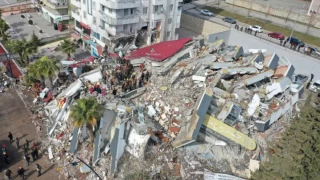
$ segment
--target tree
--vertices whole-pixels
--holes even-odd
[[[93,97],[88,97],[90,98],[84,98],[76,100],[75,104],[71,107],[70,117],[73,119],[75,128],[76,127],[81,127],[86,124],[88,128],[87,128],[89,132],[91,143],[92,141],[93,144],[95,135],[94,134],[94,129],[97,124],[98,119],[101,117],[102,113],[102,108],[98,103]]]
[[[43,73],[42,68],[39,63],[37,63],[39,61],[34,62],[36,63],[31,64],[30,63],[27,67],[27,75],[29,75],[25,78],[32,77],[33,77],[40,80],[41,84],[41,86],[45,86],[45,77]]]
[[[48,58],[49,57],[45,56],[42,57],[34,63],[33,64],[29,64],[27,69],[29,74],[37,78],[39,78],[43,86],[45,83],[45,78],[48,78],[49,82],[49,87],[51,91],[53,87],[53,77],[55,76],[55,72],[60,69],[59,68],[57,65],[57,61],[53,59]]]
[[[37,35],[36,37],[34,30],[33,33],[30,41],[31,41],[32,44],[37,47],[40,43],[40,39],[39,39]]]
[[[0,19],[2,16],[2,9],[0,9]]]
[[[13,53],[17,53],[22,61],[24,61],[26,66],[29,64],[29,55],[30,55],[36,52],[38,47],[33,45],[31,41],[27,41],[26,39],[21,39],[23,40],[14,40],[9,43],[9,51],[10,49]]]
[[[4,38],[2,37],[6,34],[6,30],[7,32],[10,28],[8,24],[7,25],[6,21],[1,18],[0,19],[0,38]]]
[[[55,72],[60,69],[59,68],[57,65],[57,61],[55,59],[51,59],[46,56],[44,56],[38,60],[39,67],[43,68],[42,69],[42,73],[45,77],[49,79],[49,87],[51,91],[53,88],[53,77],[55,76]]]
[[[282,134],[283,136],[280,140],[270,147],[270,152],[268,155],[268,161],[261,163],[260,169],[253,174],[252,179],[256,180],[273,179],[319,179],[320,166],[320,112],[315,108],[311,106],[310,101],[316,101],[320,100],[310,96],[307,100],[306,103],[298,117],[293,120],[290,127]]]
[[[68,58],[70,58],[72,53],[74,53],[76,50],[76,48],[73,42],[69,40],[64,40],[61,44],[61,50],[68,55]]]

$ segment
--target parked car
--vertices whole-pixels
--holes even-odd
[[[306,75],[302,74],[296,74],[298,75],[293,75],[292,81],[294,82],[303,83],[307,82],[309,79],[310,78]]]
[[[319,80],[315,82],[314,82],[310,85],[309,90],[310,90],[316,93],[320,90],[320,80]]]
[[[199,12],[201,12],[201,14],[208,16],[213,16],[213,13],[206,9],[203,9]]]
[[[276,39],[283,40],[286,38],[280,33],[274,32],[270,32],[272,33],[268,33],[268,36]]]
[[[249,29],[255,32],[255,31],[259,33],[262,33],[263,31],[262,27],[256,25],[254,26],[249,26],[249,28],[247,29]]]
[[[320,56],[320,49],[316,48],[314,48],[313,54],[317,56]]]
[[[191,0],[183,0],[183,4],[190,3],[193,1]]]
[[[224,17],[222,20],[229,23],[234,24],[236,24],[236,20],[233,19],[229,17]]]
[[[289,44],[293,43],[293,44],[298,46],[299,45],[301,46],[299,47],[304,47],[305,46],[304,42],[303,42],[297,38],[293,37],[290,38],[289,36],[287,39],[287,42],[291,43]]]

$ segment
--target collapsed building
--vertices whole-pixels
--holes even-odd
[[[221,164],[219,172],[232,173],[248,177],[248,173],[239,173],[257,161],[263,160],[259,155],[266,152],[267,148],[258,136],[268,130],[280,119],[290,120],[295,112],[295,105],[303,94],[303,84],[291,81],[295,70],[289,60],[276,54],[258,50],[245,51],[241,46],[226,45],[222,40],[207,44],[204,40],[194,40],[190,38],[184,38],[179,40],[163,42],[133,51],[125,55],[123,59],[137,67],[143,62],[152,73],[152,77],[146,86],[122,94],[116,97],[111,94],[108,85],[104,85],[102,78],[102,73],[115,66],[117,61],[108,61],[106,66],[100,64],[100,67],[82,75],[58,95],[56,99],[47,104],[45,108],[49,120],[48,136],[50,140],[48,148],[49,158],[57,161],[62,166],[71,161],[72,154],[90,162],[97,172],[107,177],[115,173],[120,174],[119,178],[124,178],[128,173],[144,167],[149,171],[151,176],[158,175],[163,167],[156,164],[165,162],[173,175],[185,178],[197,177],[200,173],[190,173],[201,168],[200,159],[208,161],[213,158],[211,166],[226,158],[230,165],[237,160],[243,163],[225,171]],[[76,98],[84,98],[93,95],[104,108],[103,114],[95,130],[95,138],[93,150],[85,140],[88,136],[86,127],[74,128],[72,123],[68,119],[70,108]],[[84,93],[85,80],[91,83],[99,82],[106,91],[105,95]],[[160,156],[151,164],[147,164],[145,157],[150,153],[155,151]],[[88,179],[96,177],[86,165],[82,165],[79,170],[84,173],[89,173]],[[131,160],[142,163],[138,166],[133,166],[125,171],[126,164]],[[227,158],[220,147],[228,147],[228,153],[233,153],[234,157]],[[77,168],[61,170],[67,175],[76,174]],[[120,162],[126,152],[136,159],[130,159],[125,162]],[[173,153],[165,153],[169,151],[180,153],[180,161],[175,160]],[[58,158],[62,149],[65,149],[67,158]],[[65,98],[63,106],[58,107],[60,98]],[[110,57],[119,58],[117,54],[112,53]],[[167,144],[171,144],[174,149],[169,150]],[[204,152],[203,148],[208,148],[212,150]]]

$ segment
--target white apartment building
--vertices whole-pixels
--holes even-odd
[[[92,55],[97,56],[102,55],[102,49],[107,46],[111,46],[115,40],[121,37],[126,37],[132,35],[137,35],[138,30],[142,29],[142,28],[146,30],[148,39],[148,44],[150,44],[151,35],[156,38],[156,42],[171,40],[174,40],[178,38],[175,29],[180,27],[180,20],[182,8],[180,4],[183,0],[71,0],[72,8],[72,16],[75,21],[75,33],[81,38],[83,43],[89,47]]]

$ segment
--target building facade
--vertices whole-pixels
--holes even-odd
[[[70,19],[69,8],[70,5],[69,0],[42,0],[41,11],[42,9],[43,16],[47,21],[53,24],[55,23],[57,24],[60,22],[66,22],[63,24],[68,24],[68,20]]]
[[[128,37],[133,35],[137,36],[139,31],[140,32],[146,33],[147,43],[151,44],[151,37],[153,37],[153,42],[157,42],[170,40],[174,40],[178,38],[175,32],[176,28],[180,28],[180,20],[182,8],[181,8],[180,4],[183,0],[71,0],[72,8],[72,17],[75,21],[75,34],[79,35],[83,42],[88,48],[94,56],[101,55],[103,49],[107,46],[111,46],[114,42],[116,40],[122,37]]]

